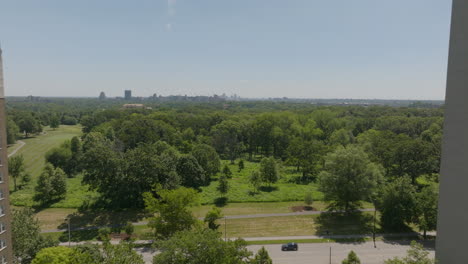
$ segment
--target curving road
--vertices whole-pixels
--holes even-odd
[[[12,156],[18,152],[16,151],[19,151],[26,143],[22,141],[19,140],[16,142],[20,144],[20,146],[15,149],[12,153],[8,154],[8,158]]]

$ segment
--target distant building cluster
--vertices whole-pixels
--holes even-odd
[[[124,104],[123,107],[125,109],[153,109],[150,107],[145,107],[144,104]]]
[[[211,96],[198,96],[176,95],[162,96],[155,93],[153,95],[146,97],[136,97],[132,95],[132,90],[124,90],[124,97],[107,98],[104,92],[100,93],[98,98],[101,100],[111,100],[109,99],[130,101],[133,103],[125,104],[123,108],[146,108],[140,102],[150,101],[151,102],[215,102],[242,101],[261,101],[280,102],[303,103],[307,103],[317,105],[355,105],[366,106],[385,105],[399,107],[411,107],[415,108],[440,107],[444,105],[444,101],[438,100],[427,100],[423,101],[411,100],[396,100],[374,99],[325,99],[303,98],[290,98],[286,97],[270,98],[243,98],[235,94],[229,96],[224,93],[220,95],[215,94]],[[39,101],[39,97],[28,96],[28,101]],[[48,99],[41,98],[41,102]]]

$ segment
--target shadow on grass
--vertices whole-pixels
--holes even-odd
[[[279,189],[279,187],[275,186],[261,186],[259,189],[260,191],[265,192],[269,192],[278,191]]]
[[[327,237],[328,236],[332,236],[332,238],[336,238],[336,236],[355,235],[357,234],[360,235],[372,234],[373,228],[373,216],[359,212],[347,213],[327,212],[320,215],[315,219],[317,234]],[[350,243],[362,243],[366,241],[364,237],[362,238],[355,238],[349,239]],[[336,241],[347,241],[347,239],[345,240],[341,239]]]
[[[150,216],[142,210],[132,209],[113,210],[105,209],[89,208],[91,209],[79,209],[79,211],[74,213],[67,216],[67,218],[70,218],[70,223],[72,230],[77,228],[90,227],[94,227],[109,226],[114,227],[119,229],[123,226],[128,222],[136,222],[140,221],[144,218]],[[68,229],[68,223],[63,223],[57,227],[60,229]]]
[[[425,241],[423,238],[419,233],[414,232],[414,235],[400,236],[386,236],[384,235],[382,239],[383,242],[388,244],[397,245],[409,246],[413,240],[414,241],[415,241],[422,245],[423,245],[424,249],[429,250],[434,250],[435,248],[435,241],[436,243],[435,237],[433,237],[429,236]]]
[[[250,190],[248,190],[247,194],[250,196],[256,196],[254,195],[258,194],[258,192]]]
[[[216,207],[223,207],[227,205],[228,199],[227,197],[219,197],[214,200],[214,205],[215,203]]]
[[[48,201],[40,201],[40,198],[37,198],[35,195],[34,200],[36,203],[36,204],[32,206],[33,210],[37,213],[41,211],[52,207],[53,204],[58,202],[62,199],[56,199]]]
[[[87,241],[95,239],[98,237],[98,229],[93,229],[89,230],[84,230],[72,231],[71,234],[71,241],[74,242]],[[69,236],[68,232],[63,232],[58,239],[61,242],[68,242],[69,238]]]

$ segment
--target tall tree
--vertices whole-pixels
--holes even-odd
[[[332,202],[332,208],[342,209],[347,212],[352,210],[359,205],[361,200],[368,200],[375,191],[382,178],[382,172],[380,167],[371,162],[362,149],[354,146],[339,147],[333,152],[327,155],[325,159],[325,165],[324,170],[319,175],[319,189],[325,194],[325,199]]]
[[[77,254],[82,254],[77,252],[76,252],[71,248],[63,246],[57,246],[53,247],[45,248],[39,251],[37,255],[32,262],[32,264],[72,264],[71,260],[77,258]]]
[[[30,207],[18,210],[13,210],[12,215],[12,232],[13,250],[16,263],[23,263],[27,264],[30,263],[41,249],[57,245],[57,242],[43,236],[39,233],[41,232],[38,221],[35,217],[34,213]]]
[[[8,159],[8,171],[9,175],[13,178],[14,182],[14,189],[16,192],[17,188],[17,179],[21,177],[24,174],[25,170],[24,158],[22,154],[20,154],[12,157]]]
[[[287,162],[292,165],[296,166],[298,170],[302,171],[302,181],[307,182],[313,179],[318,173],[322,167],[323,161],[323,156],[325,155],[326,147],[321,141],[315,140],[309,140],[305,141],[298,137],[295,137],[291,142],[288,148],[288,158]]]
[[[216,207],[214,207],[209,211],[208,211],[204,219],[204,222],[208,224],[208,228],[213,230],[217,230],[219,228],[219,224],[215,224],[217,220],[222,218],[222,214],[220,209]]]
[[[252,172],[249,178],[249,181],[252,186],[253,186],[254,190],[254,192],[258,192],[258,191],[261,186],[263,181],[261,175],[259,171],[256,170]]]
[[[189,155],[184,155],[180,157],[177,163],[177,173],[181,178],[183,186],[197,188],[205,184],[206,182],[205,176],[205,172],[201,166],[199,165],[197,161],[192,155],[188,154]]]
[[[418,208],[417,212],[418,216],[416,220],[416,224],[418,225],[419,229],[423,231],[424,238],[426,239],[426,235],[427,231],[435,230],[437,226],[438,199],[438,187],[433,184],[423,188],[420,193],[417,194],[417,208]]]
[[[342,264],[361,264],[361,262],[359,258],[355,252],[354,251],[350,251],[350,253],[349,253],[347,258],[342,261]]]
[[[161,253],[156,255],[153,260],[153,263],[176,264],[212,264],[216,263],[237,264],[246,264],[250,263],[250,257],[252,254],[246,247],[246,242],[242,239],[225,241],[221,239],[219,232],[208,229],[196,229],[178,232],[168,239],[157,242],[157,247]]]
[[[60,120],[58,116],[57,115],[53,115],[50,119],[50,127],[55,130],[57,128],[59,128],[60,124]]]
[[[263,182],[265,182],[269,184],[275,183],[279,180],[280,176],[278,165],[275,160],[273,156],[268,158],[263,158],[260,163],[260,174],[262,178]]]
[[[424,174],[432,173],[437,163],[431,155],[432,149],[428,142],[418,139],[411,139],[406,136],[398,136],[401,138],[394,144],[396,145],[395,150],[392,156],[394,165],[391,171],[393,175],[402,177],[407,175],[410,176],[412,184],[416,184],[416,178]]]
[[[225,158],[231,160],[231,163],[234,163],[234,161],[244,149],[243,143],[241,139],[241,123],[229,120],[221,123],[213,127],[211,132],[212,136],[212,144],[219,154]]]
[[[17,124],[18,124],[20,131],[25,133],[26,137],[27,137],[32,133],[38,133],[42,131],[42,127],[39,121],[36,119],[30,114],[23,114],[25,115],[21,116]]]
[[[208,180],[217,173],[219,172],[220,168],[220,164],[221,164],[219,156],[214,148],[208,145],[204,144],[196,144],[192,150],[192,155],[196,158],[198,162],[205,172]]]
[[[406,224],[412,223],[414,221],[417,214],[417,207],[416,190],[409,178],[399,178],[394,181],[389,183],[382,189],[376,206],[381,213],[381,224],[384,229],[391,231],[398,231],[406,229]]]
[[[53,148],[46,152],[45,157],[46,161],[51,164],[56,168],[60,168],[66,172],[70,177],[72,168],[71,164],[72,156],[73,155],[70,149],[70,148],[69,144],[62,144],[64,145],[54,148]]]
[[[16,143],[16,140],[19,132],[19,128],[15,122],[12,119],[8,118],[7,121],[7,144],[12,144]]]
[[[229,179],[232,178],[233,174],[228,165],[226,164],[223,166],[222,173],[225,177]]]
[[[219,179],[219,183],[217,189],[221,194],[221,195],[225,196],[228,192],[230,187],[229,184],[227,177],[225,175],[221,175]]]
[[[35,189],[36,192],[35,199],[43,203],[48,203],[60,199],[64,198],[66,191],[66,187],[65,174],[62,169],[58,168],[54,169],[51,164],[46,164],[45,168],[41,174],[38,179],[37,185]]]
[[[187,230],[191,228],[198,221],[192,214],[190,207],[197,204],[198,200],[197,191],[183,187],[173,190],[164,190],[158,185],[153,191],[159,195],[157,199],[152,193],[148,192],[143,194],[147,211],[155,215],[150,221],[148,225],[154,230],[155,237],[165,239],[171,236],[178,231]]]
[[[273,262],[269,255],[267,249],[266,251],[265,247],[260,248],[251,263],[254,264],[273,264]]]

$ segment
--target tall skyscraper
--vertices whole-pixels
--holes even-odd
[[[130,90],[125,90],[125,98],[126,100],[130,100],[132,97],[132,91]]]
[[[7,165],[8,157],[7,151],[6,116],[4,88],[3,71],[2,51],[0,47],[0,264],[9,263],[13,263],[13,254],[11,234],[11,214],[9,200],[9,192],[8,163]]]

